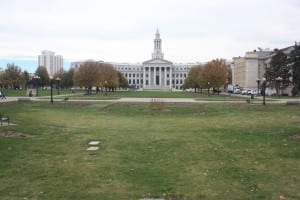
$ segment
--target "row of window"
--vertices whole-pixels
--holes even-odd
[[[117,67],[117,70],[123,70],[121,71],[125,70],[129,70],[136,71],[143,70],[143,68],[138,68],[124,67]],[[183,68],[175,68],[176,71],[180,70],[181,71],[189,69],[185,67]]]
[[[143,84],[143,79],[139,80],[141,79],[129,79],[128,81],[129,85],[134,84],[132,85],[137,84]],[[173,78],[172,82],[173,86],[175,83],[176,85],[180,84],[181,85],[183,84],[183,80],[182,79],[178,79],[174,80]],[[146,80],[146,85],[148,85],[148,80]],[[169,85],[169,80],[167,80],[167,85]]]
[[[133,78],[138,77],[140,76],[143,77],[143,73],[139,74],[140,73],[135,74],[133,73],[134,74],[128,73],[130,74],[124,73],[123,72],[123,76],[127,77],[126,78],[130,77],[128,78],[135,77]],[[182,79],[182,77],[186,78],[187,76],[187,75],[185,72],[184,74],[182,73],[178,74],[180,73],[175,73],[177,74],[172,74],[173,79],[175,76],[176,78],[181,77]],[[167,74],[167,78],[169,78],[169,74]],[[146,74],[147,79],[148,78],[148,74]]]

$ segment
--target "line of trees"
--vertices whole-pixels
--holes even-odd
[[[127,79],[122,75],[122,73],[115,70],[112,65],[104,63],[100,63],[92,61],[85,62],[77,71],[71,68],[67,71],[62,70],[58,72],[52,77],[53,79],[60,78],[59,86],[62,88],[70,88],[74,86],[86,87],[88,94],[90,94],[92,87],[97,87],[97,92],[105,88],[105,91],[113,91],[117,88],[127,88],[129,87]],[[45,66],[40,66],[35,70],[35,76],[39,78],[31,77],[27,71],[22,72],[21,68],[13,63],[11,64],[7,64],[7,68],[0,75],[0,88],[26,89],[28,86],[37,84],[42,88],[50,86],[50,77]]]
[[[293,49],[290,53],[285,53],[284,50],[280,50],[276,49],[274,50],[274,54],[271,59],[270,66],[266,68],[265,72],[265,76],[269,86],[274,87],[276,87],[276,80],[279,76],[282,80],[280,82],[282,88],[285,88],[291,85],[292,85],[292,95],[294,96],[299,95],[300,91],[300,45],[296,43]]]
[[[75,85],[82,87],[86,87],[88,89],[87,92],[89,95],[93,86],[97,88],[97,92],[101,90],[102,92],[104,87],[105,91],[113,91],[117,88],[127,88],[128,86],[128,82],[126,78],[119,72],[116,71],[111,64],[101,63],[96,62],[92,61],[88,61],[84,63],[83,63],[75,73],[74,76]]]
[[[22,72],[21,68],[13,63],[11,64],[7,64],[7,66],[3,73],[0,74],[0,84],[1,88],[10,88],[17,89],[25,87],[27,87],[28,84],[29,74],[26,70]]]
[[[231,69],[229,65],[227,65],[225,60],[223,59],[216,59],[209,62],[204,65],[200,65],[192,67],[184,83],[184,88],[194,88],[195,93],[196,92],[203,89],[208,89],[208,93],[210,89],[211,88],[215,89],[213,90],[219,92],[219,88],[223,87],[230,83],[231,83]]]

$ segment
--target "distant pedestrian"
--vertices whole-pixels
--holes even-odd
[[[0,91],[1,95],[1,100],[6,99],[5,93],[2,91],[1,93]]]
[[[32,97],[32,91],[29,92],[29,97]]]

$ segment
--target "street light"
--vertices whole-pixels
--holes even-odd
[[[208,86],[208,95],[209,95],[210,83],[211,82],[207,82]]]
[[[59,92],[60,84],[59,84],[61,79],[58,77],[54,80],[56,80],[57,88],[57,93],[59,96]]]
[[[36,92],[36,96],[38,96],[38,80],[41,78],[37,75],[36,74],[33,78],[35,81]]]
[[[266,78],[264,78],[262,79],[262,83],[263,97],[263,104],[265,107],[266,103],[265,100],[266,86]]]
[[[107,81],[105,81],[105,95],[107,95]]]
[[[276,89],[277,94],[277,98],[279,98],[280,82],[284,79],[280,77],[280,76],[276,78],[275,79],[276,83],[276,87],[277,91]]]
[[[259,91],[260,87],[260,84],[261,80],[259,78],[256,80],[257,84],[257,95],[261,94],[260,93]]]
[[[50,76],[50,86],[51,96],[50,101],[53,105],[53,78],[54,77]]]

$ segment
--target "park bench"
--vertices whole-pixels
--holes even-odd
[[[3,122],[6,122],[9,126],[9,117],[7,116],[5,116],[1,114],[0,115],[1,127],[3,124]]]

